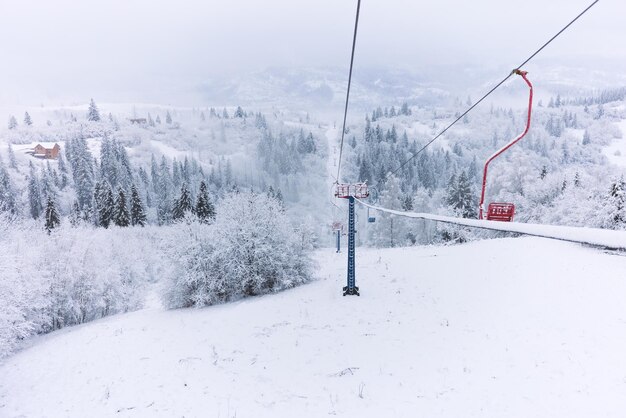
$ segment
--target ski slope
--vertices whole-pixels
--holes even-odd
[[[199,310],[164,311],[155,308],[109,318],[46,335],[0,365],[0,417],[9,417],[323,417],[623,417],[626,406],[626,256],[542,238],[507,238],[446,247],[419,247],[381,250],[357,248],[357,281],[362,297],[341,297],[347,257],[329,249],[317,251],[319,281],[282,293]]]

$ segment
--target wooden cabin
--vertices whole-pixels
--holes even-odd
[[[32,151],[32,155],[37,158],[48,159],[57,159],[60,152],[60,145],[56,144],[51,148],[47,148],[41,145],[42,144],[37,144]]]

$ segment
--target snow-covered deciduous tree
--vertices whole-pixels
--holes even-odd
[[[205,306],[249,296],[275,292],[301,284],[310,279],[310,260],[289,223],[278,202],[263,195],[239,192],[232,193],[223,199],[218,207],[216,221],[211,225],[198,224],[181,226],[183,233],[178,240],[182,245],[174,250],[173,259],[179,260],[179,269],[172,274],[165,297],[166,303],[171,307]]]
[[[18,222],[10,217],[0,214],[0,269],[3,273],[0,285],[0,359],[13,351],[28,337],[53,331],[63,327],[82,323],[120,312],[126,312],[141,307],[144,299],[146,286],[158,272],[171,263],[158,248],[153,247],[141,231],[133,228],[109,230],[78,224],[74,226],[56,225],[53,234],[42,236],[40,222]],[[165,240],[169,233],[164,230],[158,239]]]

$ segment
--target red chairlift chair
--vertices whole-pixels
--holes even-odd
[[[507,150],[524,137],[527,133],[530,127],[531,116],[533,95],[533,86],[527,78],[527,72],[516,69],[514,73],[521,76],[529,87],[529,98],[527,119],[526,128],[521,134],[491,156],[485,163],[483,175],[481,197],[479,207],[479,219],[484,219],[483,213],[484,209],[485,191],[489,164],[497,157]],[[514,215],[515,207],[514,203],[489,203],[486,220],[502,221],[512,221]]]

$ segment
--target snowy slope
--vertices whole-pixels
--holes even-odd
[[[330,415],[349,417],[622,417],[626,407],[626,302],[626,257],[566,243],[536,238],[487,240],[460,246],[357,251],[357,280],[362,297],[342,297],[340,291],[345,279],[345,256],[326,249],[317,253],[319,281],[288,292],[200,310],[161,311],[156,308],[118,316],[51,334],[34,342],[33,346],[6,360],[0,367],[0,417],[99,417],[318,417]]]

